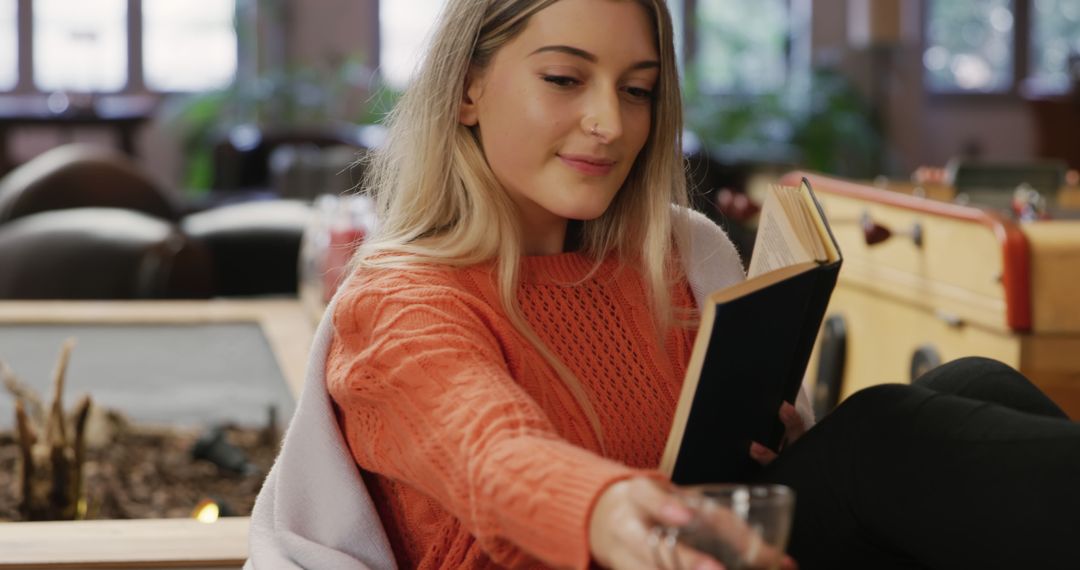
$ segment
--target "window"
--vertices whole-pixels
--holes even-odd
[[[43,91],[114,92],[123,89],[127,81],[127,44],[126,40],[127,2],[123,0],[81,0],[75,3],[68,0],[35,0],[33,7],[33,62],[34,84]]]
[[[424,44],[446,0],[412,0],[408,2],[397,1],[380,3],[380,74],[384,82],[394,88],[401,89],[407,84],[421,55]]]
[[[0,0],[0,90],[10,90],[16,86],[18,78],[18,50],[17,19],[17,7],[16,0]]]
[[[1080,58],[1080,3],[1076,0],[1034,0],[1032,23],[1031,77],[1036,84],[1049,91],[1066,92],[1070,86],[1070,76],[1068,71],[1071,59]]]
[[[237,66],[237,42],[233,18],[235,9],[233,0],[142,0],[143,27],[142,31],[144,80],[148,88],[155,91],[197,91],[223,88],[229,85],[235,75]]]
[[[1069,59],[1080,52],[1080,3],[1075,0],[930,0],[926,20],[926,44],[923,59],[927,87],[930,91],[948,93],[1013,93],[1022,82],[1032,82],[1040,91],[1063,92],[1069,88]]]
[[[237,70],[237,40],[234,22],[235,0],[0,0],[0,91],[23,90],[103,93],[152,91],[191,91],[220,88],[230,84]],[[20,8],[29,8],[30,18],[17,17]],[[19,78],[20,69],[30,71],[30,77]],[[29,50],[19,50],[28,40]]]
[[[1007,90],[1012,87],[1014,18],[1010,0],[935,0],[930,2],[926,46],[923,59],[929,88],[934,91],[973,91],[990,92]]]
[[[772,92],[783,87],[788,70],[788,42],[790,31],[788,0],[698,0],[696,4],[697,40],[693,69],[702,91],[712,93],[742,92],[750,94]],[[745,23],[754,22],[752,26]]]
[[[422,52],[425,42],[438,14],[441,10],[446,0],[413,0],[409,2],[397,1],[391,2],[383,0],[380,4],[380,73],[384,81],[393,88],[402,89],[408,82]],[[681,57],[684,38],[682,0],[669,0],[668,4],[672,14],[676,51]],[[753,1],[742,2],[750,7]]]

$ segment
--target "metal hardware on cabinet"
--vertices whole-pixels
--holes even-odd
[[[922,248],[923,243],[923,229],[921,223],[915,222],[909,230],[901,232],[895,232],[887,227],[878,223],[873,220],[868,211],[864,211],[860,219],[860,223],[864,236],[865,241],[868,246],[872,246],[884,242],[894,235],[901,235],[909,237],[916,247]]]
[[[934,312],[936,317],[947,325],[955,328],[963,326],[965,324],[962,318],[955,314],[937,308]]]

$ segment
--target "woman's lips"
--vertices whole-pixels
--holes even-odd
[[[591,176],[603,176],[609,174],[613,169],[615,162],[609,159],[574,155],[558,155],[560,159],[569,167],[583,174]]]

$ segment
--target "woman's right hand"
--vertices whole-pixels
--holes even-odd
[[[723,570],[723,566],[712,558],[679,544],[675,548],[677,563],[672,560],[667,546],[658,543],[657,527],[681,527],[690,522],[694,513],[672,493],[650,478],[637,477],[613,483],[601,495],[594,506],[590,521],[589,536],[590,551],[595,561],[602,566],[617,570],[630,570],[660,568],[681,568],[689,570]]]
[[[589,546],[593,559],[602,566],[617,570],[655,569],[724,570],[724,566],[714,559],[679,542],[668,543],[661,527],[680,528],[691,522],[695,514],[673,491],[648,478],[636,477],[612,484],[599,497],[591,515],[589,533]],[[756,536],[733,512],[713,512],[712,518],[716,528],[736,544],[754,544]],[[751,554],[752,562],[769,568],[779,558],[781,569],[792,570],[797,567],[792,559],[767,547],[761,547],[759,539],[757,548],[749,547],[757,553]]]

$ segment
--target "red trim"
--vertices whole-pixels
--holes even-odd
[[[975,207],[958,205],[885,190],[854,182],[798,171],[783,175],[779,181],[784,185],[797,186],[805,176],[817,194],[834,194],[949,218],[983,224],[992,231],[1002,245],[1003,261],[1002,283],[1005,291],[1006,311],[1006,324],[1015,331],[1022,332],[1030,331],[1032,326],[1030,274],[1030,250],[1027,238],[1018,225],[994,212]]]

